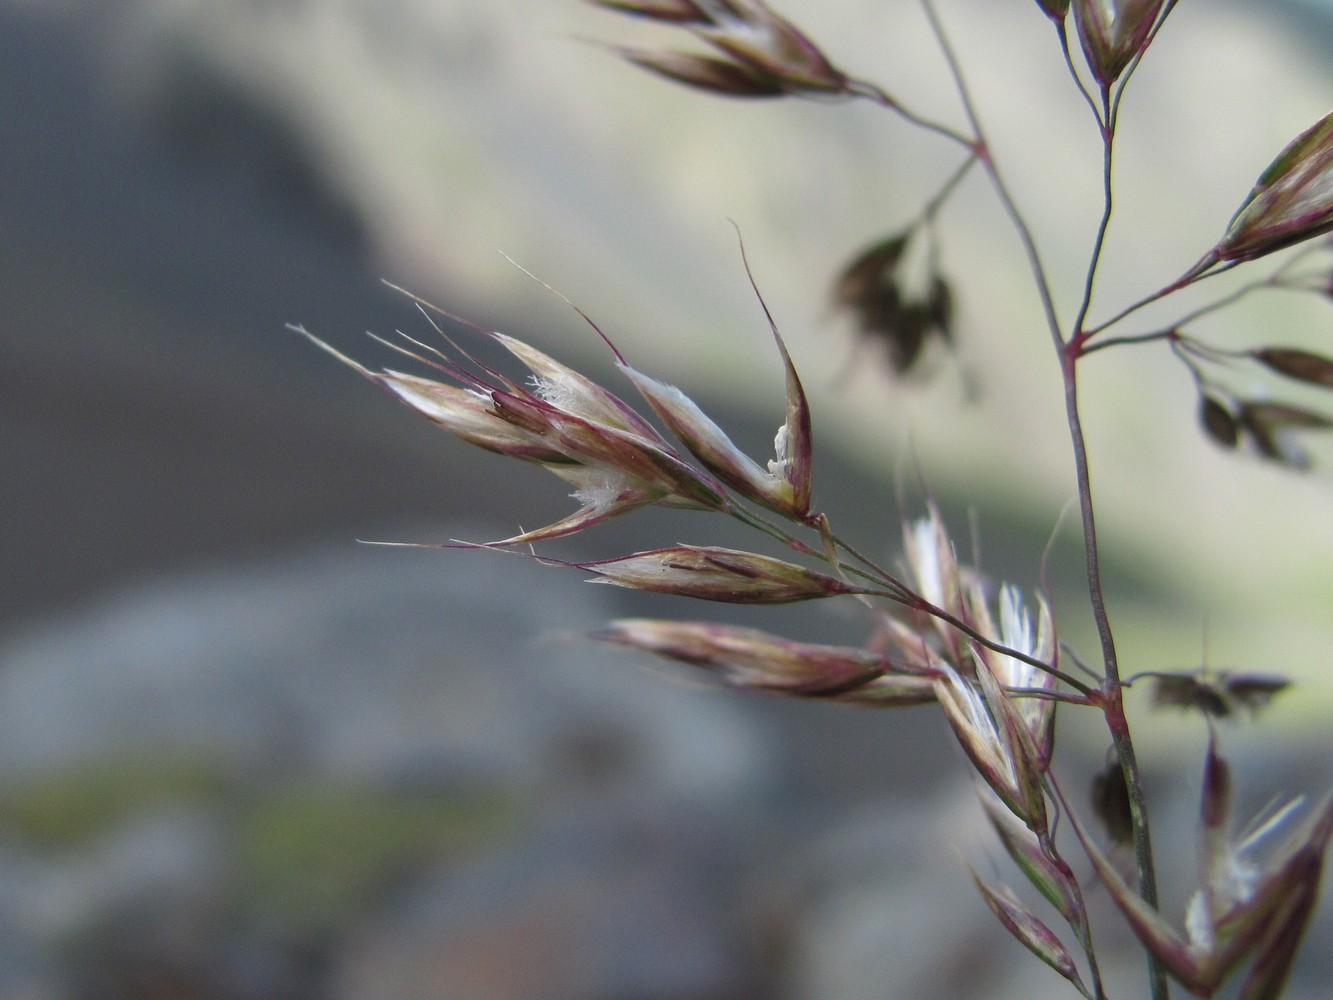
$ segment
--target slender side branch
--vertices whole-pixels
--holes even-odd
[[[1105,128],[1105,121],[1095,99],[1077,69],[1073,59],[1069,42],[1067,19],[1061,19],[1057,24],[1057,32],[1063,57],[1068,71],[1079,91],[1088,105],[1100,129]]]
[[[972,141],[962,133],[942,123],[926,118],[911,111],[889,95],[885,90],[870,82],[857,79],[848,79],[844,92],[849,95],[868,99],[881,106],[896,113],[910,123],[971,149]]]
[[[1169,340],[1178,334],[1175,327],[1169,329],[1153,331],[1141,334],[1102,339],[1082,349],[1082,356],[1085,357],[1105,348],[1148,343],[1164,340]]]
[[[887,571],[837,535],[829,534],[832,541],[863,567],[859,568],[839,560],[833,562],[832,567],[836,572],[850,574],[863,580],[888,588],[874,595],[934,617],[952,627],[968,639],[992,651],[1029,664],[1061,681],[1075,691],[1087,704],[1099,696],[1096,689],[1041,659],[990,638],[959,617],[928,601],[914,591],[903,581]],[[737,505],[728,512],[739,520],[805,555],[819,557],[821,553],[775,524]]]
[[[1196,282],[1222,274],[1239,264],[1239,261],[1232,261],[1216,267],[1216,257],[1211,253],[1203,258],[1178,279],[1119,311],[1109,319],[1093,327],[1084,330],[1084,342],[1120,322],[1132,314]]]
[[[935,37],[948,66],[971,129],[975,138],[970,145],[990,179],[1004,212],[1017,233],[1032,274],[1042,306],[1048,329],[1057,350],[1063,349],[1064,340],[1049,280],[1034,238],[1022,214],[1019,210],[990,153],[989,146],[958,58],[940,20],[932,0],[922,0],[922,5]]]
[[[917,218],[920,224],[930,223],[953,192],[970,171],[977,161],[978,157],[973,153],[966,158],[948,179],[934,197],[925,204]]]
[[[1082,297],[1072,329],[1070,351],[1078,351],[1086,338],[1082,331],[1091,304],[1098,271],[1113,210],[1113,179],[1115,116],[1109,102],[1108,90],[1102,89],[1103,124],[1101,130],[1103,145],[1103,207],[1089,260]]]

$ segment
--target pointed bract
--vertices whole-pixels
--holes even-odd
[[[497,332],[488,333],[532,371],[531,387],[525,387],[464,356],[471,366],[456,362],[434,348],[408,341],[432,358],[397,345],[388,345],[452,377],[459,386],[389,370],[372,372],[298,327],[298,332],[445,429],[468,442],[494,452],[537,464],[574,485],[581,506],[575,513],[548,526],[523,533],[493,544],[522,544],[564,536],[648,504],[723,512],[731,506],[723,483],[686,462],[650,424],[615,395],[532,346]]]
[[[1052,751],[1055,700],[1042,696],[1041,692],[1054,693],[1055,675],[1017,656],[998,652],[974,642],[972,651],[980,672],[983,668],[992,675],[1000,688],[1025,690],[1032,693],[1011,695],[999,690],[995,697],[1004,701],[1020,719],[1039,767],[1043,769],[1049,763]],[[967,589],[968,605],[974,626],[980,634],[1004,646],[1053,666],[1058,651],[1052,618],[1046,601],[1039,597],[1038,627],[1034,636],[1030,615],[1017,588],[1005,583],[999,591],[1000,621],[997,629],[982,587],[974,585]]]
[[[1081,981],[1074,959],[1056,935],[1022,903],[1007,886],[992,887],[979,878],[975,872],[971,872],[974,883],[987,905],[1010,933],[1014,937],[1030,951],[1075,986],[1082,995],[1090,1000],[1092,995]]]
[[[576,564],[597,576],[595,581],[623,587],[735,604],[775,604],[823,598],[866,591],[796,564],[755,553],[716,547],[681,545],[617,558]]]
[[[1230,223],[1226,233],[1214,252],[1218,261],[1241,261],[1257,258],[1333,230],[1333,114],[1332,110],[1289,144],[1264,171]]]
[[[563,464],[544,466],[556,475],[576,487],[572,497],[580,502],[580,508],[565,518],[544,527],[523,532],[517,535],[490,543],[496,546],[525,545],[567,536],[589,528],[601,522],[649,505],[671,505],[664,493],[643,482],[611,470],[582,465]]]
[[[1263,865],[1249,857],[1260,840],[1281,825],[1301,803],[1295,799],[1233,842],[1211,842],[1206,866],[1207,878],[1204,894],[1218,954],[1216,961],[1229,968],[1253,949],[1266,950],[1276,934],[1294,932],[1289,921],[1302,893],[1316,889],[1333,826],[1333,801],[1326,799]],[[1293,929],[1298,939],[1303,922]]]
[[[774,97],[783,95],[787,92],[781,81],[759,68],[725,59],[672,51],[661,52],[621,47],[615,50],[629,62],[659,75],[683,84],[724,96],[750,98]]]
[[[637,65],[674,80],[715,93],[739,97],[768,97],[792,94],[834,94],[846,92],[849,81],[802,32],[759,0],[593,0],[598,6],[682,26],[721,55],[705,56],[690,53],[619,49],[621,55]]]
[[[1298,949],[1318,900],[1318,889],[1322,868],[1322,857],[1309,856],[1302,859],[1303,864],[1295,873],[1292,890],[1283,900],[1280,909],[1273,916],[1249,975],[1242,987],[1239,1000],[1280,1000]]]
[[[1253,357],[1265,366],[1290,378],[1313,385],[1329,388],[1333,388],[1333,360],[1319,354],[1296,348],[1273,348],[1260,349],[1253,352]]]
[[[1313,907],[1312,902],[1333,828],[1333,800],[1327,798],[1308,820],[1263,866],[1247,857],[1257,841],[1281,824],[1300,802],[1289,803],[1239,840],[1229,839],[1217,825],[1223,782],[1215,768],[1212,778],[1205,777],[1204,816],[1210,827],[1205,838],[1204,883],[1188,904],[1185,923],[1187,935],[1178,934],[1161,914],[1151,908],[1127,884],[1073,814],[1070,821],[1098,877],[1140,941],[1187,989],[1199,996],[1212,996],[1239,963],[1254,955],[1254,964],[1242,995],[1250,1000],[1276,998]]]
[[[540,463],[556,463],[568,461],[562,453],[549,445],[541,434],[499,415],[491,398],[474,391],[391,370],[380,373],[366,373],[368,377],[382,385],[410,407],[466,442],[497,453]]]
[[[1029,881],[1072,927],[1078,927],[1081,923],[1082,907],[1077,894],[1077,887],[1069,873],[1057,866],[1043,850],[1035,835],[1025,826],[1019,826],[1011,813],[990,797],[983,796],[981,801],[991,823],[1007,852]]]
[[[1078,34],[1088,66],[1094,77],[1103,88],[1108,88],[1146,47],[1163,4],[1163,0],[1074,0],[1073,6]]]
[[[658,432],[634,410],[612,393],[574,370],[562,364],[531,345],[496,331],[490,335],[527,366],[533,375],[531,382],[535,394],[546,402],[584,418],[637,435],[654,444],[665,444]]]
[[[1200,424],[1209,438],[1224,448],[1233,449],[1237,446],[1239,439],[1239,429],[1236,419],[1228,408],[1214,397],[1201,394],[1198,415]]]
[[[1030,759],[1016,743],[1011,717],[1003,716],[998,720],[992,716],[990,703],[982,689],[946,664],[936,682],[936,697],[961,746],[980,776],[1012,813],[1032,829],[1040,825],[1042,809],[1039,790],[1034,798],[1031,778],[1033,771]]]
[[[844,701],[874,707],[891,707],[924,703],[934,699],[932,680],[911,664],[901,663],[864,649],[799,643],[754,629],[710,623],[637,619],[615,620],[590,636],[595,639],[638,649],[708,670],[733,687],[762,690],[796,696]]]
[[[1203,985],[1199,959],[1184,939],[1175,932],[1164,917],[1142,900],[1138,894],[1125,883],[1115,865],[1110,862],[1092,839],[1085,834],[1075,819],[1071,818],[1081,843],[1100,881],[1127,920],[1130,928],[1151,954],[1157,957],[1174,977],[1192,991]]]
[[[708,17],[697,3],[692,0],[589,0],[596,6],[653,20],[676,23],[707,22]]]
[[[658,492],[661,497],[684,502],[699,509],[725,510],[727,503],[722,485],[688,464],[667,446],[654,443],[638,435],[612,426],[590,421],[558,408],[548,407],[541,411],[547,424],[549,437],[567,457],[579,463],[640,481],[645,489]]]
[[[802,517],[809,513],[813,484],[813,439],[811,414],[802,384],[785,344],[775,327],[772,331],[784,364],[786,389],[786,416],[775,440],[776,467],[771,462],[770,469],[775,475],[781,475],[791,484],[793,496],[793,508]]]
[[[622,363],[622,370],[669,429],[703,466],[744,497],[790,517],[801,519],[808,513],[809,492],[808,485],[799,493],[787,473],[799,469],[783,455],[786,424],[778,437],[778,459],[766,470],[744,454],[716,424],[682,391],[643,374]]]
[[[739,0],[731,5],[737,16],[714,16],[712,26],[694,28],[695,33],[742,64],[767,73],[782,81],[786,90],[793,92],[840,92],[846,87],[847,79],[802,32],[758,0]]]
[[[960,572],[953,546],[937,509],[931,504],[928,516],[904,525],[904,540],[906,560],[918,594],[931,604],[952,614],[963,612],[960,587]]]
[[[480,392],[390,370],[374,373],[303,329],[297,328],[297,332],[369,380],[378,384],[413,409],[460,438],[483,449],[536,462],[558,462],[564,460],[562,453],[550,446],[541,436],[498,415],[489,396]]]

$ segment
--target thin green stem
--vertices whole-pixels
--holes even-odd
[[[970,153],[935,195],[923,207],[914,225],[923,225],[932,222],[942,206],[976,163],[978,158],[974,153]]]
[[[1101,96],[1103,155],[1103,209],[1089,258],[1083,293],[1069,341],[1062,351],[1062,370],[1065,386],[1066,415],[1074,454],[1079,505],[1083,531],[1089,600],[1103,656],[1103,709],[1129,793],[1132,832],[1141,898],[1155,910],[1159,905],[1153,852],[1143,784],[1125,710],[1116,647],[1103,587],[1089,463],[1078,398],[1077,364],[1088,336],[1083,329],[1092,301],[1101,259],[1114,208],[1114,145],[1120,105],[1129,73],[1125,76],[1112,99],[1110,88],[1103,86]],[[1163,962],[1150,952],[1147,957],[1152,1000],[1168,1000],[1169,986]],[[1141,52],[1128,71],[1135,68]]]
[[[1091,92],[1078,72],[1072,57],[1069,41],[1067,25],[1067,18],[1063,18],[1056,22],[1058,35],[1062,53],[1068,72],[1088,105],[1100,129],[1105,128],[1105,122],[1093,96]]]
[[[1269,287],[1274,287],[1271,278],[1249,283],[1218,299],[1213,302],[1198,308],[1186,314],[1171,325],[1175,329],[1179,329],[1205,316],[1218,311],[1237,302],[1258,290]]]
[[[1093,615],[1103,655],[1103,689],[1118,690],[1120,682],[1115,644],[1106,606],[1100,571],[1100,561],[1088,459],[1078,398],[1074,361],[1071,356],[1066,363],[1065,393],[1066,413],[1072,438],[1079,503],[1084,538],[1085,560]]]
[[[1086,697],[1094,696],[1095,689],[1041,659],[997,642],[982,634],[963,620],[928,601],[914,591],[905,583],[885,571],[850,544],[832,532],[830,536],[835,544],[872,571],[881,575],[880,583],[889,585],[899,590],[903,596],[901,603],[946,623],[970,639],[994,652],[1010,656],[1035,667],[1063,682]]]
[[[830,531],[830,537],[835,544],[855,560],[859,562],[871,572],[878,575],[881,581],[896,587],[907,597],[912,598],[917,597],[909,586],[903,581],[889,573],[847,541]]]
[[[1107,348],[1155,342],[1163,340],[1170,340],[1176,333],[1175,327],[1146,333],[1104,339],[1084,348],[1082,352],[1083,358]]]
[[[1202,317],[1227,307],[1257,291],[1267,289],[1284,289],[1283,278],[1305,254],[1301,253],[1290,258],[1264,278],[1249,282],[1214,301],[1186,314],[1174,323],[1173,327],[1178,329]]]
[[[1089,258],[1082,297],[1072,329],[1071,348],[1076,349],[1083,341],[1082,327],[1091,305],[1098,270],[1114,207],[1113,180],[1115,117],[1111,108],[1108,91],[1104,88],[1101,93],[1104,124],[1101,131],[1103,143],[1103,208]]]
[[[1082,521],[1089,597],[1103,658],[1104,676],[1102,688],[1104,714],[1128,789],[1135,856],[1139,877],[1139,893],[1144,902],[1156,910],[1159,904],[1145,793],[1125,710],[1116,649],[1102,583],[1089,465],[1077,394],[1076,360],[1071,351],[1065,351],[1065,387],[1066,413],[1074,452],[1080,512]],[[1164,966],[1155,955],[1148,954],[1149,974],[1153,1000],[1168,1000],[1169,989]]]
[[[759,531],[788,547],[797,547],[806,554],[812,554],[814,550],[810,550],[805,544],[780,527],[754,512],[734,502],[726,512],[731,516],[742,523]]]

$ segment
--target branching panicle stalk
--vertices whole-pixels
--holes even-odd
[[[1090,603],[1101,648],[1104,673],[1101,705],[1128,790],[1135,859],[1139,875],[1139,893],[1146,904],[1155,909],[1159,904],[1145,793],[1123,701],[1123,692],[1114,637],[1103,591],[1090,471],[1077,394],[1076,359],[1069,357],[1064,368],[1066,412],[1074,453]],[[1165,971],[1160,961],[1150,952],[1149,960],[1153,1000],[1170,996]]]
[[[895,370],[906,371],[933,336],[951,346],[956,311],[952,284],[941,270],[939,217],[975,165],[980,167],[1023,251],[1061,380],[1083,546],[1086,593],[1101,650],[1099,672],[1058,639],[1048,593],[1024,594],[960,560],[938,509],[904,525],[902,565],[892,570],[834,531],[828,513],[815,505],[812,412],[795,364],[741,247],[742,262],[783,367],[783,413],[770,460],[748,456],[684,391],[637,370],[586,313],[564,299],[603,341],[620,376],[643,401],[637,406],[522,341],[466,323],[414,297],[444,346],[411,339],[385,343],[433,371],[435,378],[366,368],[296,327],[348,366],[466,443],[543,468],[571,486],[579,508],[553,524],[491,543],[454,543],[448,547],[497,550],[580,571],[594,582],[705,601],[760,606],[842,598],[858,601],[870,636],[844,646],[803,642],[753,628],[709,622],[621,619],[589,637],[706,670],[729,687],[882,708],[929,704],[942,714],[977,779],[979,796],[1004,850],[1063,924],[1060,932],[1010,888],[972,875],[983,902],[1013,937],[1088,1000],[1108,1000],[1083,888],[1060,848],[1059,826],[1066,821],[1098,881],[1145,949],[1152,1000],[1168,1000],[1168,975],[1196,996],[1213,996],[1231,973],[1250,962],[1242,996],[1276,1000],[1314,906],[1324,854],[1333,834],[1333,802],[1326,800],[1266,865],[1244,857],[1261,834],[1237,836],[1230,829],[1231,772],[1218,747],[1214,719],[1259,707],[1288,685],[1283,677],[1245,671],[1181,677],[1149,669],[1123,679],[1103,582],[1095,496],[1079,398],[1079,363],[1098,350],[1165,342],[1193,381],[1204,431],[1223,448],[1246,443],[1270,460],[1299,465],[1293,433],[1333,430],[1333,416],[1312,407],[1226,389],[1212,368],[1244,365],[1309,392],[1333,390],[1333,357],[1294,343],[1225,350],[1193,328],[1258,289],[1333,296],[1333,243],[1315,239],[1333,230],[1333,113],[1313,124],[1277,154],[1214,245],[1177,279],[1097,324],[1089,322],[1113,217],[1115,144],[1125,91],[1177,0],[1037,0],[1037,10],[1055,24],[1060,57],[1095,121],[1102,148],[1102,204],[1071,326],[1063,327],[1036,237],[995,159],[959,58],[933,0],[920,0],[966,117],[962,129],[915,113],[880,85],[848,74],[797,26],[760,0],[590,0],[607,12],[638,17],[675,31],[703,51],[613,49],[633,65],[680,84],[728,98],[865,100],[963,149],[965,156],[907,224],[863,248],[842,269],[832,296],[865,333],[885,338]],[[1144,676],[1154,678],[1160,701],[1207,714],[1209,738],[1202,807],[1203,876],[1181,932],[1161,916],[1143,780],[1125,704],[1124,689]],[[532,544],[571,535],[647,505],[729,516],[782,555],[682,542],[579,563],[540,556]],[[1132,845],[1137,876],[1129,886],[1064,794],[1052,770],[1059,705],[1099,710],[1109,731],[1113,762],[1094,782],[1097,813],[1111,840]],[[1266,277],[1248,282],[1157,331],[1104,334],[1139,310],[1197,282],[1298,243],[1306,245]],[[433,315],[495,342],[531,373],[525,380],[486,366],[445,332]],[[913,288],[911,264],[925,258],[928,279]],[[1263,833],[1288,818],[1294,802],[1260,825]],[[1070,44],[1070,23],[1077,32],[1081,62]]]

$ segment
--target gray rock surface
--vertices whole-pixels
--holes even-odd
[[[450,568],[448,555],[347,546],[150,583],[13,639],[0,651],[0,808],[22,816],[19,803],[43,787],[57,810],[77,808],[57,796],[79,794],[72,777],[129,760],[141,785],[159,783],[151,804],[87,815],[78,827],[57,830],[58,850],[11,835],[0,863],[0,906],[40,955],[62,940],[102,941],[131,914],[146,930],[111,943],[105,961],[148,970],[224,960],[219,996],[241,995],[241,968],[255,961],[253,941],[217,955],[199,947],[223,926],[313,936],[344,996],[419,997],[423,982],[455,982],[447,997],[742,996],[756,969],[746,956],[743,893],[751,850],[776,836],[773,806],[781,782],[769,737],[739,703],[635,667],[568,637],[611,612],[601,593],[520,560],[467,552]],[[281,805],[332,787],[346,798],[335,824],[288,844],[277,891],[247,875],[267,808],[255,803],[255,787]],[[445,834],[382,848],[364,842],[379,810],[403,801],[424,808],[490,799],[503,813],[460,853]],[[327,891],[317,880],[343,878],[336,869],[299,871],[322,851],[344,850],[360,892]],[[179,760],[199,762],[213,784],[160,787],[160,770]],[[322,893],[347,909],[308,913],[289,894]],[[513,952],[526,992],[504,992]],[[548,964],[541,948],[557,948],[569,960]]]

